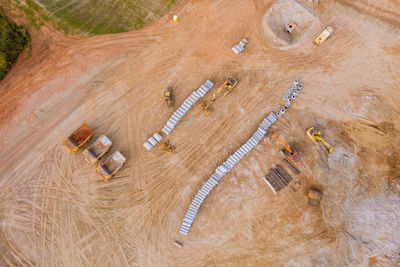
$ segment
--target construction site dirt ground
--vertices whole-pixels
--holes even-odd
[[[285,49],[273,46],[262,28],[264,16],[274,1],[246,1],[182,0],[173,11],[154,24],[138,31],[87,38],[69,37],[45,27],[33,35],[32,54],[24,53],[8,76],[0,84],[0,265],[41,266],[391,266],[400,265],[400,92],[400,2],[391,0],[320,1],[318,8],[301,1],[318,19],[296,45]],[[290,108],[269,130],[269,134],[275,132],[302,153],[301,175],[292,177],[302,183],[297,193],[288,187],[275,196],[262,179],[274,165],[282,164],[281,144],[265,138],[224,177],[205,200],[187,237],[178,233],[181,222],[193,197],[216,168],[251,136],[265,116],[278,110],[286,102],[281,98],[296,78],[305,86]],[[208,78],[218,85],[231,75],[240,81],[230,95],[218,98],[210,115],[201,114],[196,104],[167,138],[177,148],[173,154],[162,154],[159,147],[147,152],[142,145],[153,133],[161,129],[173,111],[164,104],[163,91],[168,85],[174,88],[175,108]],[[127,159],[125,166],[109,183],[103,182],[79,152],[73,155],[63,147],[63,140],[85,121],[95,132],[94,139],[105,133],[113,142],[112,151],[119,150]],[[311,126],[317,126],[335,149],[329,156],[320,145],[311,141],[304,132]],[[311,184],[324,191],[320,207],[309,206],[305,194]],[[321,46],[317,47],[312,41],[326,25],[334,26],[336,32]],[[246,49],[237,56],[230,49],[243,38],[250,40]],[[182,250],[173,245],[175,239],[183,243]],[[174,13],[180,17],[177,24],[170,19]],[[185,122],[195,115],[194,119],[184,127]],[[213,90],[204,97],[211,98]]]

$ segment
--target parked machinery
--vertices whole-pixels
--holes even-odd
[[[232,77],[229,77],[217,90],[213,95],[211,101],[212,102],[214,102],[215,101],[217,96],[223,91],[224,91],[224,96],[228,95],[237,84],[238,83],[236,79]]]
[[[317,37],[314,41],[315,44],[320,45],[326,41],[332,34],[334,32],[334,28],[331,26],[326,26],[322,33]]]
[[[165,102],[170,109],[171,107],[172,109],[174,100],[173,98],[172,89],[171,87],[167,87],[167,88],[164,92]]]
[[[334,150],[333,149],[330,145],[330,144],[326,142],[322,136],[320,131],[315,129],[316,128],[312,127],[306,131],[307,135],[311,140],[312,140],[316,142],[319,141],[323,143],[328,153],[330,153]]]
[[[75,153],[81,149],[83,145],[87,143],[91,138],[93,134],[93,130],[89,128],[86,124],[82,124],[75,132],[66,138],[64,140],[64,144],[67,149],[72,153]]]

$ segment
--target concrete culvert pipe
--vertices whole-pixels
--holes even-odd
[[[287,111],[285,109],[281,109],[281,111],[280,111],[282,115]]]
[[[287,101],[289,102],[286,102],[285,106],[288,107],[290,107],[291,103],[292,102]]]
[[[280,111],[276,113],[276,116],[279,118],[281,116],[281,112]]]
[[[293,101],[292,97],[291,96],[288,100],[289,103]]]
[[[299,82],[296,78],[296,80],[294,80],[294,84],[296,85],[300,83]]]
[[[297,97],[297,93],[296,95],[292,95],[291,97],[292,101]]]
[[[283,108],[286,112],[289,108],[289,106],[285,105],[285,107]]]
[[[300,84],[299,82],[298,87],[300,90],[303,88],[303,84],[301,83]]]

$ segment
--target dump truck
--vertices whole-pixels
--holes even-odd
[[[103,157],[109,150],[112,144],[111,140],[106,136],[103,134],[92,144],[83,152],[83,155],[88,162],[92,165],[95,165],[101,157]]]
[[[334,31],[334,30],[332,26],[326,26],[324,30],[314,41],[315,44],[320,45],[326,41]]]
[[[91,138],[93,134],[93,130],[86,125],[87,124],[82,124],[73,134],[64,139],[64,144],[67,149],[72,153],[75,153],[81,149],[83,145],[85,145]]]
[[[96,170],[100,178],[107,182],[111,179],[113,175],[114,175],[121,169],[124,164],[126,160],[126,159],[119,151],[115,151],[111,156],[104,161],[104,163],[99,165]]]

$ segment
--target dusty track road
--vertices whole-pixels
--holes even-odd
[[[303,266],[343,266],[351,263],[362,266],[378,262],[389,266],[399,264],[400,202],[396,187],[400,179],[400,106],[400,59],[400,4],[395,1],[324,1],[315,12],[320,20],[317,30],[303,44],[286,51],[271,47],[262,30],[262,19],[273,1],[235,1],[184,1],[174,10],[182,18],[176,25],[166,16],[156,24],[138,31],[79,40],[62,37],[53,38],[47,54],[34,54],[25,64],[19,64],[0,85],[1,126],[0,131],[0,237],[1,265],[46,266],[151,266],[258,265],[299,264]],[[265,115],[283,105],[282,96],[296,77],[306,85],[288,113],[271,128],[304,154],[304,161],[299,178],[303,186],[297,193],[287,190],[275,196],[261,179],[269,168],[281,163],[280,146],[265,139],[228,174],[209,195],[187,237],[178,235],[180,223],[192,198],[202,184],[220,163],[249,137]],[[161,155],[157,148],[147,153],[141,144],[154,132],[160,130],[171,113],[163,102],[162,91],[168,85],[173,85],[178,105],[207,79],[220,83],[229,75],[236,76],[240,83],[231,95],[218,99],[210,116],[198,115],[187,126],[179,125],[167,138],[178,147],[173,155]],[[72,155],[61,145],[64,138],[84,121],[94,129],[96,137],[104,133],[113,140],[113,150],[119,149],[127,158],[126,166],[108,185],[101,181],[79,153]],[[306,129],[315,125],[319,126],[336,150],[329,156],[305,136]],[[303,194],[311,183],[323,188],[324,196],[321,208],[309,207]],[[315,47],[311,41],[327,23],[337,30],[322,47]],[[230,48],[243,37],[249,38],[249,45],[242,54],[235,56]],[[177,238],[185,243],[180,251],[171,244]],[[189,111],[183,121],[198,113],[198,109]]]

